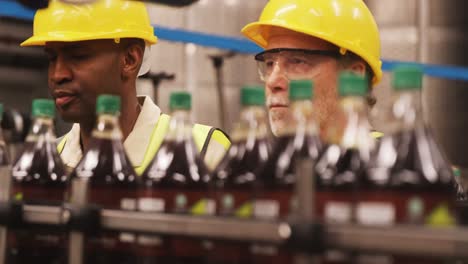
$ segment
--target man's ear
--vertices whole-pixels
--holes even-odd
[[[136,42],[129,42],[128,44],[127,42],[123,51],[123,61],[122,76],[125,80],[126,79],[131,77],[136,78],[142,63],[144,52],[144,47],[138,43]]]
[[[349,70],[355,73],[356,74],[361,75],[365,75],[366,73],[366,65],[364,61],[360,60],[355,60],[348,66],[348,70]]]

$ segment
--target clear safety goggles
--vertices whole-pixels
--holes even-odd
[[[326,57],[338,58],[342,56],[339,51],[327,50],[314,50],[302,49],[280,48],[263,51],[254,56],[257,63],[258,72],[262,81],[266,81],[277,68],[289,80],[295,80],[302,79],[307,77],[310,78],[314,76],[318,73],[319,69],[318,65],[326,59]]]

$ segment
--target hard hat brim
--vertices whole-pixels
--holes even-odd
[[[44,46],[48,42],[73,42],[90,40],[105,39],[135,38],[143,39],[148,45],[156,44],[158,40],[156,36],[148,37],[148,34],[145,32],[129,32],[122,31],[118,32],[105,33],[101,34],[95,33],[91,35],[72,32],[66,32],[50,34],[46,35],[37,36],[33,36],[29,38],[19,45],[23,47],[28,46]]]

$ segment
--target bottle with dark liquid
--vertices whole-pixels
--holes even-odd
[[[257,179],[257,188],[255,195],[254,217],[258,219],[269,220],[293,220],[295,214],[297,214],[297,209],[294,194],[296,179],[295,163],[298,157],[303,158],[317,159],[322,148],[322,144],[318,134],[318,127],[312,115],[312,104],[313,86],[311,81],[303,80],[299,81],[291,81],[289,89],[289,97],[291,104],[291,108],[294,118],[294,123],[275,138],[271,154],[267,162],[256,171]],[[291,263],[294,261],[291,252],[284,249],[271,246],[255,244],[253,248],[253,263]]]
[[[88,180],[88,203],[96,204],[106,209],[136,210],[137,176],[128,157],[125,152],[122,141],[122,134],[119,124],[120,98],[112,95],[100,95],[97,100],[97,121],[89,145],[82,159],[70,176],[72,180]],[[136,259],[134,247],[135,235],[130,233],[104,231],[99,234],[86,238],[86,263],[134,263]]]
[[[351,223],[355,222],[356,200],[357,191],[361,179],[365,177],[365,169],[370,158],[370,154],[374,146],[374,141],[370,134],[370,126],[368,118],[368,107],[365,97],[368,91],[368,82],[366,78],[349,72],[342,72],[339,77],[338,83],[339,97],[339,107],[333,117],[334,122],[332,128],[328,126],[325,141],[328,144],[316,163],[315,168],[315,184],[317,192],[316,199],[316,215],[326,223]],[[353,259],[349,252],[331,249],[323,256],[323,263],[350,263]]]
[[[455,224],[454,208],[455,188],[455,183],[451,168],[446,162],[433,137],[429,128],[423,121],[421,93],[422,83],[422,70],[412,66],[400,66],[394,69],[393,80],[394,96],[390,122],[395,124],[389,132],[382,139],[373,155],[368,167],[368,177],[360,193],[359,205],[369,207],[373,210],[367,210],[367,224],[380,225],[405,224],[411,224],[435,226],[450,226]],[[441,263],[440,261],[427,258],[404,256],[393,256],[394,263]]]
[[[247,219],[252,218],[254,209],[253,194],[255,190],[256,176],[255,171],[267,161],[270,150],[268,139],[268,134],[267,113],[265,109],[265,95],[263,87],[249,87],[244,87],[241,91],[241,110],[240,117],[231,134],[232,144],[228,152],[215,171],[217,210],[217,216],[228,217],[233,217],[241,219]],[[249,245],[232,242],[219,242],[215,246],[210,255],[210,263],[250,263],[250,254]]]
[[[437,145],[429,128],[424,122],[422,111],[421,91],[422,87],[422,70],[412,66],[399,66],[393,72],[393,84],[395,95],[392,111],[393,118],[397,123],[396,129],[384,137],[379,147],[388,150],[377,152],[369,165],[369,174],[374,183],[379,180],[379,184],[387,187],[385,192],[374,190],[380,193],[379,197],[388,201],[394,208],[394,223],[415,224],[425,224],[434,226],[453,225],[455,220],[453,209],[456,190],[454,177],[451,169]],[[385,142],[392,142],[393,146],[380,146]]]
[[[368,89],[367,80],[363,77],[347,72],[340,74],[339,81],[340,108],[335,117],[335,127],[329,128],[326,140],[328,144],[324,151],[317,162],[315,169],[316,183],[318,194],[318,216],[323,218],[327,222],[349,223],[353,221],[353,216],[354,206],[357,184],[365,175],[365,169],[370,157],[370,153],[374,146],[374,142],[370,135],[370,127],[367,114],[367,107],[365,98]]]
[[[27,204],[42,205],[53,205],[57,206],[61,204],[63,200],[68,182],[68,178],[65,167],[57,151],[56,140],[54,129],[55,106],[53,100],[41,99],[35,99],[32,104],[32,114],[34,121],[29,133],[24,144],[24,149],[12,166],[12,199],[19,200]],[[54,228],[36,228],[33,233],[20,230],[10,233],[9,238],[12,247],[11,256],[12,258],[11,263],[62,263],[66,261],[66,251],[64,247],[66,235],[53,229]]]
[[[401,130],[393,136],[397,144],[397,155],[395,163],[391,169],[390,186],[400,196],[402,208],[397,208],[397,221],[401,223],[412,223],[439,226],[454,225],[454,217],[453,210],[455,195],[455,180],[451,169],[436,143],[429,127],[423,122],[421,93],[422,85],[422,71],[418,68],[407,66],[401,66],[394,71],[394,87],[397,97],[393,107],[393,111],[397,119],[401,121]]]
[[[191,95],[185,92],[173,92],[170,97],[171,118],[166,136],[154,158],[142,175],[142,180],[139,189],[139,199],[138,206],[140,211],[160,213],[166,213],[205,216],[214,215],[216,206],[213,197],[213,189],[209,172],[199,154],[192,138],[192,125],[190,121]],[[174,237],[169,238],[152,236],[140,236],[139,241],[140,256],[147,261],[170,263],[204,263],[205,249],[200,241],[193,239]]]

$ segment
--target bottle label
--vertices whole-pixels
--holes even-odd
[[[216,209],[215,200],[206,198],[206,193],[198,191],[185,191],[183,192],[178,192],[173,198],[172,205],[173,203],[172,212],[174,213],[185,214],[189,214],[198,216],[209,215],[214,215]]]
[[[286,186],[282,189],[273,189],[258,191],[255,196],[253,213],[255,218],[267,220],[276,220],[281,219],[286,220],[290,217],[292,217],[297,210],[297,199],[293,194],[294,190]]]
[[[276,256],[278,253],[278,247],[270,245],[254,244],[250,246],[250,252],[255,255],[274,256]]]
[[[199,216],[206,215],[215,215],[216,209],[216,204],[214,200],[212,199],[208,199],[205,198],[201,199],[192,206],[190,210],[190,214],[193,215]]]
[[[396,210],[393,204],[385,202],[361,202],[357,204],[356,213],[356,217],[357,223],[364,225],[379,226],[386,226],[393,225],[396,220]]]
[[[57,186],[50,186],[46,187],[37,185],[26,185],[19,182],[12,182],[12,189],[13,199],[18,201],[22,201],[29,204],[40,205],[59,205],[63,202],[65,193],[65,184]]]
[[[137,209],[137,199],[129,198],[122,198],[120,204],[120,208],[121,210],[134,211]],[[119,239],[121,242],[128,243],[133,243],[135,242],[136,236],[132,233],[125,232],[121,232],[119,235]]]
[[[228,216],[240,218],[250,218],[253,214],[253,205],[251,199],[251,194],[250,192],[234,190],[225,190],[217,194],[217,199],[219,206],[217,213],[222,216]]]
[[[324,217],[326,222],[333,223],[350,223],[352,219],[352,208],[351,203],[345,202],[329,201],[331,202],[326,202],[324,210]]]
[[[359,254],[356,258],[355,263],[360,264],[368,264],[372,263],[373,264],[391,264],[395,263],[394,259],[392,256],[388,255],[368,254]]]
[[[273,220],[278,219],[279,215],[279,211],[280,207],[278,202],[274,200],[255,200],[254,205],[254,211],[253,213],[255,218],[267,220]]]
[[[162,238],[158,236],[140,235],[137,238],[137,242],[139,245],[146,246],[160,246],[163,244],[163,240]]]
[[[434,208],[427,216],[425,221],[427,225],[435,227],[451,227],[456,225],[456,219],[452,211],[449,207],[448,203],[444,203],[442,202],[434,207]]]
[[[137,204],[137,208],[139,211],[151,213],[164,213],[165,209],[165,200],[161,198],[143,197],[144,198],[139,198]],[[137,244],[144,246],[159,246],[163,244],[163,240],[162,237],[151,235],[138,235],[137,240]]]
[[[88,202],[97,204],[106,209],[117,210],[135,211],[137,209],[136,186],[122,188],[123,187],[109,186],[90,186]],[[97,237],[90,237],[89,246],[97,250],[100,248],[105,248],[106,250],[119,251],[131,251],[132,249],[128,245],[136,241],[136,237],[134,233],[128,232],[106,231],[101,234]]]
[[[137,209],[137,200],[132,198],[122,198],[121,201],[120,206],[121,210],[129,210],[133,211]]]
[[[155,212],[160,213],[165,211],[165,203],[164,199],[156,198],[141,198],[139,199],[138,200],[138,209],[139,211],[148,212]]]
[[[15,230],[7,234],[10,247],[20,251],[18,253],[26,256],[35,249],[40,248],[42,253],[51,256],[51,259],[59,258],[65,252],[64,245],[66,245],[67,235],[61,231],[38,227],[34,229],[34,232],[23,230]],[[65,184],[57,186],[52,185],[47,187],[31,184],[29,185],[13,180],[11,193],[14,200],[25,202],[25,203],[35,205],[48,205],[57,206],[62,204],[63,202],[65,191]],[[0,174],[3,176],[9,170],[8,168],[0,167]]]

